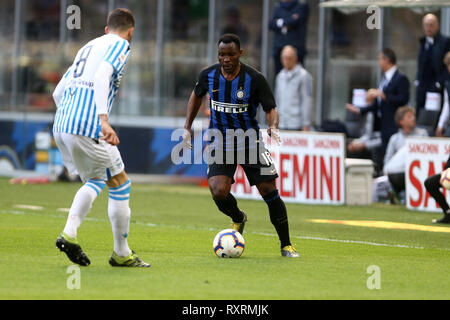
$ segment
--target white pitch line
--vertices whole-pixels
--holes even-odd
[[[442,248],[428,248],[417,246],[413,246],[398,244],[394,244],[380,243],[356,240],[338,239],[326,238],[322,237],[304,236],[299,236],[291,235],[292,238],[300,239],[305,240],[311,240],[333,242],[345,243],[350,244],[358,244],[374,246],[392,247],[396,248],[415,249],[434,249],[439,250],[450,251],[450,249]],[[200,227],[188,225],[180,225],[158,224],[148,223],[137,221],[133,221],[132,223],[144,226],[151,227],[167,227],[185,229],[205,231],[220,231],[220,228],[212,228]],[[65,218],[65,216],[61,215],[43,214],[27,212],[4,210],[0,210],[1,215],[2,214],[29,215],[48,217],[59,218]],[[277,235],[273,233],[256,232],[246,231],[246,233],[255,235],[270,236],[274,237]],[[109,220],[90,217],[87,217],[83,220],[99,222],[105,222]]]
[[[361,244],[375,246],[395,247],[397,248],[420,249],[425,249],[425,247],[415,246],[411,246],[399,244],[394,244],[378,243],[365,241],[355,240],[336,239],[320,237],[304,236],[299,236],[291,235],[291,238],[295,238],[305,240],[315,240],[333,242],[347,243],[356,244]],[[276,234],[257,232],[248,232],[248,233],[257,235],[272,236],[276,236]],[[448,249],[444,249],[442,250],[446,250]]]
[[[416,246],[412,246],[397,244],[391,244],[379,243],[363,241],[355,240],[349,240],[335,239],[318,237],[302,236],[292,236],[292,237],[301,239],[310,240],[317,240],[335,242],[348,243],[359,244],[363,244],[375,246],[379,246],[394,247],[400,248],[419,249],[425,249],[425,247]]]
[[[21,204],[20,204],[13,205],[14,208],[23,209],[36,210],[34,211],[42,210],[43,208],[42,206],[28,205]]]

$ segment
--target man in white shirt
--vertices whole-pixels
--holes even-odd
[[[275,91],[275,98],[277,103],[279,116],[279,128],[286,130],[297,130],[310,131],[311,127],[312,91],[312,77],[308,71],[302,67],[298,61],[296,49],[289,45],[284,47],[281,53],[281,60],[283,68],[278,74],[276,78]]]
[[[135,20],[130,10],[118,8],[109,13],[104,35],[90,41],[78,51],[73,63],[56,87],[53,96],[57,108],[53,128],[54,138],[64,162],[70,173],[78,173],[84,185],[77,192],[72,203],[64,230],[57,238],[56,245],[72,262],[85,266],[89,265],[90,261],[77,241],[77,231],[98,196],[107,184],[109,188],[108,213],[112,226],[114,249],[109,261],[112,266],[129,267],[151,267],[144,262],[129,248],[127,240],[129,232],[130,213],[129,202],[131,183],[124,169],[124,165],[117,146],[120,142],[116,133],[109,124],[108,117],[120,84],[124,69],[130,53],[130,42],[133,35]]]
[[[428,137],[428,132],[424,129],[416,127],[416,123],[415,110],[407,105],[398,109],[395,115],[395,119],[398,124],[399,128],[398,132],[390,137],[384,160],[384,166],[383,170],[388,177],[391,184],[397,195],[401,192],[405,190],[405,177],[406,141],[408,137]]]
[[[426,130],[421,128],[416,128],[416,123],[415,110],[409,106],[405,106],[398,109],[395,116],[397,122],[400,129],[396,134],[392,135],[389,141],[387,149],[384,160],[384,168],[385,172],[390,173],[404,172],[405,166],[403,165],[397,165],[389,166],[390,163],[399,151],[401,149],[406,146],[406,138],[414,136],[425,137],[429,136]],[[404,164],[404,158],[400,161]],[[392,167],[399,168],[398,171]]]

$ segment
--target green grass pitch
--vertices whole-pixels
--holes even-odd
[[[252,299],[449,299],[450,233],[407,230],[400,230],[313,223],[309,219],[378,220],[426,225],[440,214],[411,212],[400,206],[374,205],[370,207],[287,205],[292,241],[301,254],[301,259],[288,259],[280,256],[278,239],[270,222],[266,205],[263,201],[238,200],[240,206],[248,215],[249,219],[244,235],[246,246],[243,256],[238,259],[221,259],[214,256],[212,242],[216,232],[230,227],[230,220],[218,211],[210,197],[208,189],[194,186],[145,185],[133,184],[130,205],[132,210],[129,243],[142,259],[153,264],[149,269],[111,268],[108,263],[113,244],[111,227],[107,215],[107,189],[100,195],[79,231],[78,240],[91,260],[91,266],[80,268],[80,290],[67,288],[68,268],[72,263],[55,246],[56,237],[63,229],[67,214],[60,208],[68,208],[80,184],[54,183],[46,185],[10,185],[7,179],[0,179],[0,299],[217,299],[221,300]],[[379,266],[380,288],[370,290],[366,284],[372,274],[367,272],[368,266]]]

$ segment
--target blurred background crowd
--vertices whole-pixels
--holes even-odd
[[[244,61],[260,69],[274,85],[277,60],[272,57],[275,50],[279,51],[283,42],[278,40],[279,29],[272,20],[282,2],[275,0],[251,0],[247,1],[227,0],[171,0],[167,1],[149,0],[144,1],[130,0],[27,0],[3,0],[0,15],[1,58],[0,63],[0,111],[17,111],[21,110],[53,112],[55,108],[50,95],[58,80],[72,61],[77,49],[88,40],[102,34],[108,10],[113,7],[127,7],[133,11],[137,22],[131,63],[127,67],[127,79],[118,102],[126,108],[115,108],[116,112],[128,115],[161,116],[184,116],[186,101],[200,69],[215,61],[215,41],[223,32],[235,32],[241,37],[245,51]],[[311,114],[315,123],[325,119],[345,119],[346,110],[342,107],[350,99],[353,88],[370,88],[376,83],[378,74],[377,57],[381,31],[383,47],[390,47],[396,52],[400,69],[414,82],[416,76],[419,39],[423,36],[422,19],[426,12],[424,8],[384,8],[382,29],[370,30],[366,28],[367,15],[365,8],[337,8],[324,10],[323,21],[319,21],[319,2],[311,0],[300,0],[300,5],[299,22],[304,27],[299,33],[305,46],[298,48],[304,65],[314,80],[313,95],[317,101],[319,54],[322,49],[325,76],[320,85],[321,115]],[[81,29],[68,30],[64,23],[68,16],[64,9],[73,4],[81,8]],[[433,7],[432,12],[440,18],[442,9]],[[319,31],[323,31],[324,39],[319,42]],[[411,99],[416,95],[412,86]]]
[[[382,174],[390,137],[402,130],[400,115],[396,115],[397,108],[411,106],[405,114],[413,113],[414,126],[425,129],[420,133],[432,136],[448,136],[445,107],[448,72],[444,58],[450,47],[450,8],[443,6],[427,6],[426,0],[422,6],[397,5],[408,1],[388,1],[394,5],[382,7],[379,12],[379,28],[369,29],[367,22],[371,15],[364,6],[339,5],[339,1],[332,1],[335,5],[325,9],[318,4],[330,1],[302,0],[145,0],[3,0],[0,15],[0,115],[6,119],[12,115],[19,117],[38,114],[53,115],[55,108],[51,94],[59,80],[73,60],[77,50],[86,42],[102,34],[108,12],[114,7],[127,7],[134,13],[137,23],[132,45],[132,54],[113,114],[125,119],[172,119],[185,116],[187,99],[202,68],[217,61],[216,52],[216,41],[222,33],[234,33],[240,36],[244,53],[243,61],[259,69],[268,79],[277,98],[281,129],[343,132],[348,137],[348,156],[372,158],[377,165],[377,174]],[[65,23],[70,14],[65,10],[71,5],[77,5],[81,11],[80,29],[69,30]],[[207,118],[207,107],[203,115]]]

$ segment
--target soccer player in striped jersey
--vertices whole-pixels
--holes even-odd
[[[211,154],[208,169],[208,184],[214,200],[219,210],[232,219],[232,228],[242,233],[248,216],[238,208],[236,199],[230,192],[237,164],[241,165],[251,185],[255,185],[268,206],[270,219],[276,230],[280,240],[282,257],[300,257],[290,241],[288,221],[286,207],[277,190],[275,180],[278,176],[269,152],[265,149],[259,134],[259,127],[256,117],[257,109],[260,104],[265,112],[269,127],[268,132],[272,139],[279,142],[278,127],[278,115],[274,98],[271,90],[266,80],[262,74],[253,68],[240,62],[243,51],[240,47],[240,38],[233,34],[225,34],[218,40],[218,57],[219,63],[206,68],[200,73],[198,81],[189,99],[183,141],[191,148],[190,138],[192,134],[192,124],[201,105],[203,97],[209,92],[211,115],[210,124],[211,142],[209,146]],[[216,157],[220,152],[225,157]]]
[[[53,132],[56,143],[60,151],[65,165],[71,173],[78,173],[84,184],[78,191],[72,203],[64,230],[58,237],[56,243],[57,247],[66,254],[72,262],[85,266],[89,265],[90,261],[77,241],[77,231],[83,220],[90,210],[94,201],[107,184],[109,188],[108,213],[112,226],[114,242],[114,249],[109,261],[112,266],[135,267],[151,267],[148,263],[143,262],[128,246],[129,225],[130,217],[129,199],[131,183],[124,169],[124,165],[118,148],[119,138],[108,122],[108,117],[120,84],[124,69],[130,53],[130,43],[134,29],[134,18],[130,10],[118,8],[109,13],[104,35],[89,42],[78,51],[74,61],[58,84],[53,94],[57,109],[54,121]]]

